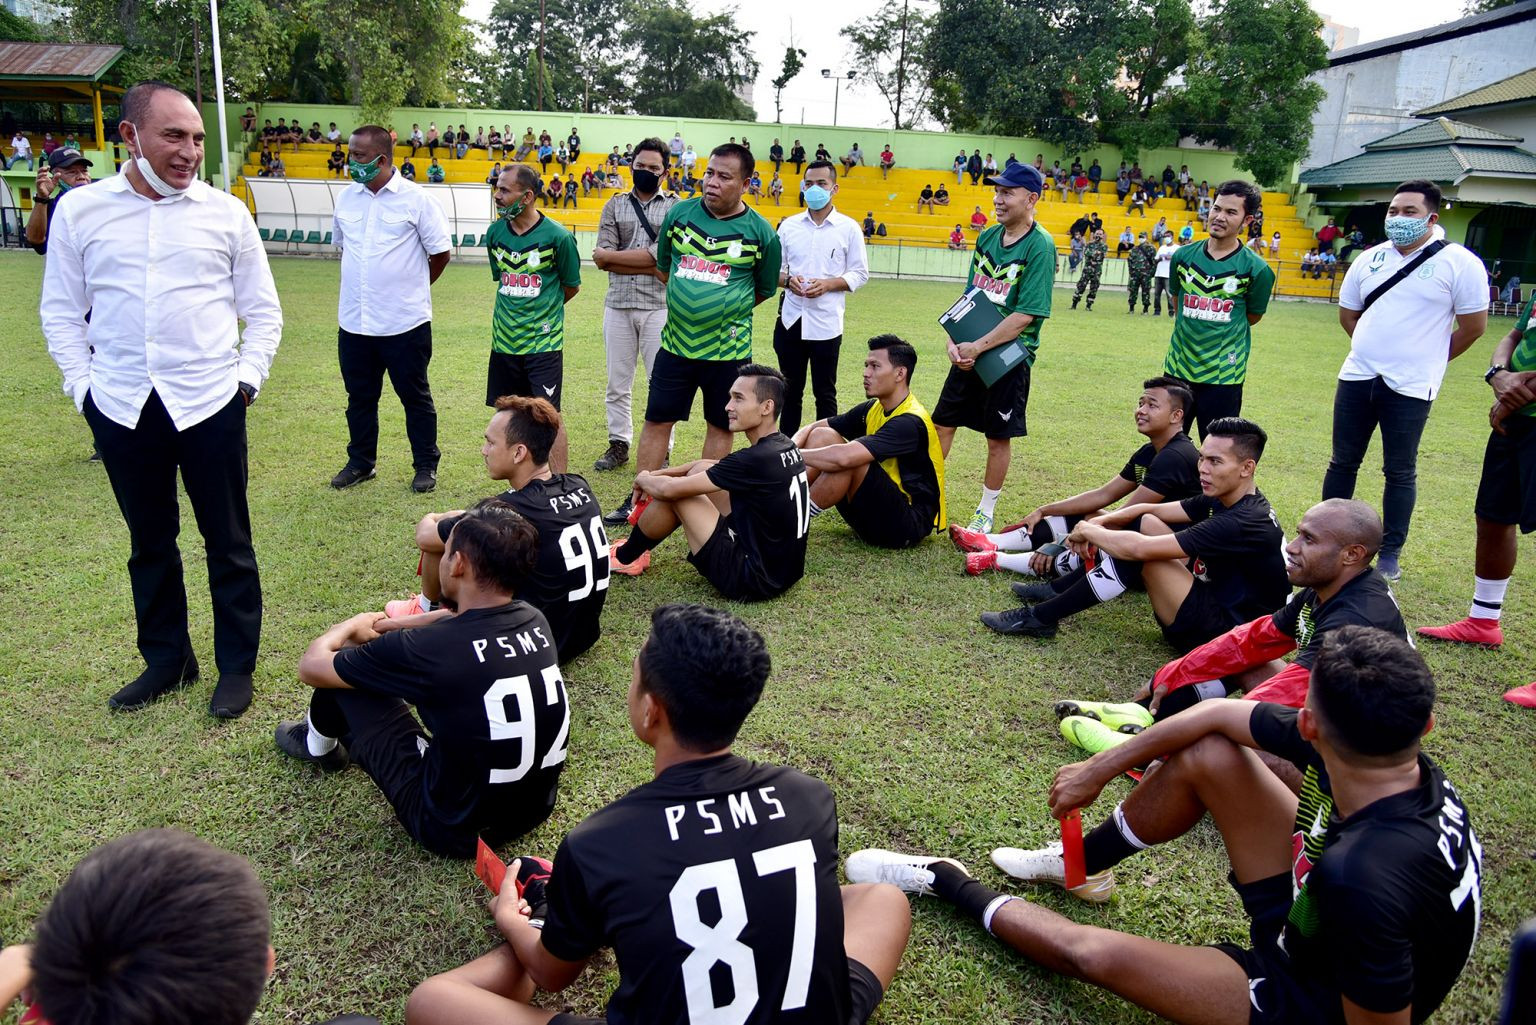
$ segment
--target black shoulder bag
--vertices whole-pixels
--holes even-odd
[[[1431,243],[1420,253],[1406,263],[1389,279],[1365,298],[1360,314],[1362,315],[1380,298],[1425,262],[1447,246],[1446,240],[1440,239]]]

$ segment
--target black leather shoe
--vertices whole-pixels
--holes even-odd
[[[611,439],[607,451],[595,461],[593,468],[598,471],[609,471],[627,463],[629,459],[629,443],[618,439]]]
[[[349,755],[345,748],[339,743],[326,755],[316,756],[310,753],[307,745],[308,725],[303,721],[282,721],[276,726],[275,739],[277,748],[291,758],[317,765],[326,775],[346,769],[350,763]]]
[[[603,516],[603,524],[610,526],[620,526],[627,523],[634,507],[631,496],[627,495],[619,507]]]
[[[990,629],[996,632],[1009,635],[1019,635],[1043,638],[1055,637],[1057,630],[1056,624],[1043,622],[1036,617],[1033,609],[1028,607],[1008,610],[1003,612],[983,612],[980,617],[982,623]]]
[[[349,464],[334,476],[330,483],[332,487],[339,490],[347,488],[375,477],[377,472],[371,467],[367,468],[356,467]]]
[[[252,700],[252,675],[248,673],[227,673],[221,672],[211,699],[209,709],[211,715],[218,718],[227,719],[237,718],[247,710]]]
[[[427,493],[435,490],[437,479],[436,469],[423,468],[416,471],[411,484],[412,490],[417,493]]]
[[[119,711],[133,711],[143,708],[165,695],[195,684],[199,677],[199,669],[195,654],[188,652],[183,663],[175,667],[148,668],[133,681],[122,688],[108,699],[109,708]]]
[[[1013,593],[1021,602],[1028,604],[1036,604],[1044,602],[1056,597],[1058,593],[1050,583],[1030,583],[1016,580],[1009,585]]]

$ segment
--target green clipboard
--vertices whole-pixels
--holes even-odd
[[[980,288],[973,287],[965,292],[939,319],[939,323],[957,345],[977,341],[996,328],[1003,321],[1003,315]],[[976,360],[973,370],[988,387],[1027,360],[1027,353],[1022,341],[1016,339],[1006,344],[989,349]]]

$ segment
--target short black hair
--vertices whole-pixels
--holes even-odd
[[[661,158],[664,170],[670,169],[670,152],[665,143],[657,137],[646,137],[634,146],[632,156],[637,156],[640,152],[649,151],[657,153]]]
[[[1160,389],[1166,391],[1175,406],[1187,414],[1193,404],[1194,400],[1192,391],[1186,383],[1178,379],[1163,375],[1143,381],[1143,389]]]
[[[820,169],[825,169],[831,171],[836,179],[836,167],[831,161],[825,160],[814,160],[806,165],[804,173],[808,173],[813,170]]]
[[[527,447],[536,464],[542,465],[548,462],[549,453],[558,435],[562,423],[560,413],[547,399],[510,395],[497,398],[493,406],[499,412],[509,412],[505,428],[505,437],[509,445],[522,444]]]
[[[1233,179],[1219,183],[1214,192],[1214,196],[1219,197],[1225,195],[1239,196],[1243,199],[1245,215],[1253,215],[1259,212],[1262,202],[1262,194],[1258,187],[1251,182],[1240,179]]]
[[[737,378],[748,377],[753,378],[756,398],[758,402],[773,401],[773,418],[777,420],[782,409],[787,386],[784,375],[776,368],[764,364],[748,362],[737,367]]]
[[[1241,417],[1222,417],[1210,423],[1205,433],[1207,437],[1211,436],[1227,438],[1231,440],[1234,452],[1242,459],[1251,459],[1256,463],[1260,460],[1267,442],[1267,433],[1256,423]]]
[[[74,869],[38,921],[31,961],[35,999],[55,1025],[107,1022],[124,1025],[246,1025],[259,1004],[266,981],[270,918],[266,893],[248,861],[177,829],[146,829],[115,839],[91,851]]]
[[[715,147],[710,154],[710,158],[730,156],[736,158],[739,164],[741,176],[744,181],[749,178],[755,169],[755,159],[749,149],[736,143],[726,143]]]
[[[393,141],[388,130],[381,126],[374,124],[366,124],[354,129],[349,136],[353,138],[360,138],[374,146],[385,159],[382,163],[392,163],[393,155]]]
[[[1418,193],[1424,196],[1426,205],[1432,213],[1438,211],[1442,196],[1441,189],[1434,183],[1425,179],[1417,179],[1404,182],[1394,191],[1394,195],[1405,192],[1412,193]]]
[[[503,166],[503,173],[513,172],[518,189],[531,191],[538,195],[544,192],[544,184],[539,174],[531,165],[520,163],[512,163]]]
[[[146,80],[132,86],[123,93],[120,103],[120,120],[132,123],[137,127],[148,113],[154,95],[160,92],[169,91],[177,93],[185,98],[186,94],[176,87],[166,82],[158,80]]]
[[[1429,721],[1435,698],[1434,678],[1420,655],[1405,638],[1374,627],[1347,624],[1325,634],[1314,665],[1309,685],[1314,707],[1323,720],[1331,744],[1366,757],[1392,756],[1415,750]]]
[[[687,751],[710,752],[729,746],[761,696],[772,666],[764,638],[731,612],[694,604],[667,604],[653,610],[651,632],[639,654],[639,685],[665,708],[675,738]]]
[[[915,348],[894,334],[882,334],[870,338],[868,344],[869,351],[884,350],[893,366],[906,369],[906,381],[909,386],[917,364],[917,354]]]
[[[484,499],[455,520],[449,539],[455,551],[464,558],[478,581],[510,595],[518,594],[535,569],[538,555],[538,530],[532,523],[499,497]]]

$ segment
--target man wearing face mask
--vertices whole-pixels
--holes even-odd
[[[669,147],[658,138],[645,138],[634,147],[631,168],[634,189],[611,196],[601,211],[593,260],[598,268],[609,273],[609,286],[605,295],[603,329],[607,370],[606,410],[609,447],[593,466],[597,471],[611,470],[628,462],[633,435],[632,394],[637,363],[642,362],[649,380],[661,341],[661,331],[666,318],[666,286],[657,270],[656,255],[660,226],[677,199],[660,185],[670,163]],[[626,521],[630,508],[624,506],[610,514],[615,524]],[[674,136],[673,144],[681,153],[683,140]]]
[[[427,375],[432,349],[430,286],[449,262],[451,241],[443,211],[420,187],[395,171],[390,133],[377,125],[366,125],[353,132],[348,145],[348,172],[353,182],[337,196],[333,220],[334,241],[342,252],[338,344],[340,369],[347,393],[348,461],[330,483],[341,490],[374,477],[378,435],[378,404],[385,372],[402,403],[415,472],[410,487],[420,494],[434,489],[440,453],[436,443],[437,418]]]
[[[250,704],[262,616],[262,600],[247,503],[246,412],[267,376],[282,332],[282,312],[261,240],[243,204],[199,180],[205,127],[195,105],[171,85],[147,81],[122,95],[120,134],[132,157],[120,174],[89,188],[73,189],[53,214],[40,314],[50,353],[62,372],[64,387],[90,424],[131,539],[130,575],[144,672],[108,700],[111,708],[130,711],[195,682],[200,672],[188,634],[188,612],[179,549],[178,472],[204,540],[214,617],[214,645],[219,677],[209,708],[222,719],[241,715]]]
[[[1385,532],[1377,566],[1389,581],[1400,578],[1400,561],[1416,498],[1416,459],[1419,442],[1449,362],[1465,352],[1486,330],[1488,301],[1487,275],[1480,260],[1463,246],[1448,242],[1437,222],[1441,191],[1432,181],[1414,180],[1400,184],[1389,206],[1385,225],[1388,241],[1364,251],[1349,266],[1339,297],[1339,319],[1352,345],[1340,371],[1334,406],[1332,454],[1322,486],[1322,498],[1353,498],[1357,473],[1373,434],[1380,426],[1385,480],[1382,503]]]
[[[815,405],[815,419],[826,419],[837,414],[836,375],[843,330],[846,295],[865,284],[869,278],[863,234],[857,221],[835,210],[832,200],[839,187],[835,168],[829,162],[815,162],[806,167],[803,197],[808,210],[786,218],[778,228],[782,252],[779,282],[784,289],[774,332],[774,349],[786,381],[786,393],[780,421],[782,432],[791,437],[799,430],[808,365]]]

